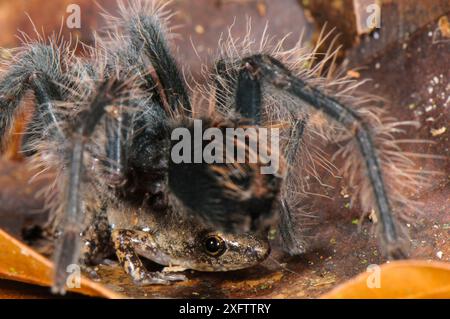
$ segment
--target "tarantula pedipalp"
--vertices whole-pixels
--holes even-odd
[[[297,47],[290,51],[282,51],[279,44],[272,52],[252,52],[245,44],[238,53],[227,51],[222,54],[210,75],[207,96],[214,108],[205,116],[200,117],[203,134],[209,127],[225,132],[228,128],[271,127],[283,122],[285,140],[284,156],[278,173],[261,174],[262,161],[238,163],[178,163],[170,156],[175,142],[170,138],[177,127],[195,131],[190,95],[164,40],[167,14],[159,1],[131,0],[127,3],[119,2],[121,18],[108,17],[110,31],[92,51],[89,58],[77,58],[66,45],[28,43],[7,64],[0,81],[0,142],[4,140],[20,101],[28,90],[34,91],[37,107],[24,138],[23,149],[39,166],[58,168],[59,173],[53,191],[54,226],[59,235],[56,253],[55,291],[64,291],[67,265],[79,262],[81,236],[100,238],[101,247],[88,240],[85,258],[96,259],[91,255],[102,255],[111,242],[124,270],[140,283],[163,283],[183,279],[183,276],[145,272],[138,254],[164,264],[180,264],[188,268],[211,271],[236,269],[255,264],[268,256],[268,246],[258,235],[277,219],[285,248],[292,253],[302,253],[305,247],[293,223],[292,198],[302,176],[291,173],[303,154],[310,154],[301,145],[316,138],[343,143],[340,153],[350,158],[345,167],[352,181],[361,184],[360,197],[366,209],[374,207],[378,215],[383,247],[390,258],[404,257],[399,231],[391,211],[392,201],[406,202],[396,187],[405,180],[412,180],[411,171],[404,173],[409,162],[400,154],[391,134],[401,123],[381,121],[378,111],[369,106],[371,101],[354,96],[357,85],[344,79],[329,82],[303,63],[314,58]],[[252,136],[242,143],[232,138],[234,147],[250,157]],[[325,125],[314,122],[315,113],[330,119]],[[286,162],[289,174],[284,181]]]

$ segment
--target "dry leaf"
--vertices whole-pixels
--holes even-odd
[[[52,280],[53,265],[50,261],[9,235],[0,229],[0,278],[17,281],[42,286],[46,286],[50,287]],[[68,289],[69,291],[95,297],[114,298],[122,298],[120,295],[86,278],[82,277],[81,282],[81,288]]]
[[[379,269],[374,271],[361,274],[341,285],[335,288],[330,292],[322,296],[322,298],[363,298],[363,299],[376,298],[450,298],[450,263],[418,261],[410,260],[412,261],[400,261],[382,265]],[[373,287],[377,280],[374,276],[377,276],[377,271],[379,275],[379,288],[369,288],[369,286]]]

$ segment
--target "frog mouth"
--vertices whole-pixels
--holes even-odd
[[[202,271],[208,271],[206,270],[202,270],[198,267],[189,262],[177,260],[161,251],[152,251],[136,250],[136,251],[139,255],[156,263],[163,266],[170,267],[182,267],[182,268],[195,270]],[[217,270],[210,270],[213,271],[219,271]]]
[[[166,254],[161,251],[155,251],[141,250],[137,249],[136,252],[137,254],[146,258],[154,262],[163,266],[183,266],[176,263],[174,263],[173,258],[172,258]]]

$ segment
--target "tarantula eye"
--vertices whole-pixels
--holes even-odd
[[[204,243],[204,248],[206,252],[207,253],[212,256],[217,257],[218,257],[224,253],[226,249],[226,246],[224,240],[220,237],[216,235],[209,235],[205,238]]]

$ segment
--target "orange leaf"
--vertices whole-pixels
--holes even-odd
[[[52,282],[53,265],[50,261],[19,241],[0,229],[0,278],[22,282],[42,286],[46,286],[50,287]],[[77,288],[69,289],[69,291],[79,293],[90,296],[109,298],[121,298],[122,296],[82,276],[81,281],[81,288]]]
[[[348,281],[322,296],[321,298],[363,298],[363,299],[376,298],[450,298],[450,263],[438,262],[431,262],[410,260],[394,262],[382,265],[378,270],[361,274]],[[368,288],[379,282],[378,288]],[[379,274],[379,278],[373,277]]]

